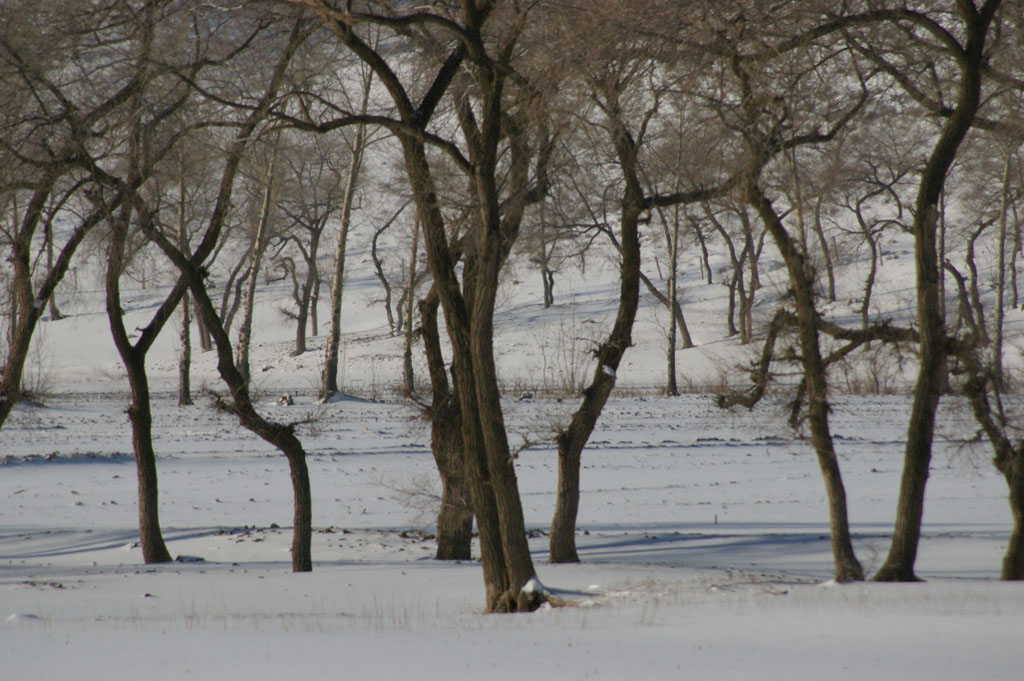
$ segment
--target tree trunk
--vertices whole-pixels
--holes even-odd
[[[444,217],[440,212],[431,172],[423,144],[410,138],[402,138],[407,172],[423,228],[428,262],[444,313],[453,355],[454,392],[459,404],[463,445],[462,455],[480,538],[481,558],[484,577],[486,609],[491,612],[507,609],[510,604],[506,596],[511,589],[523,585],[514,585],[507,569],[498,514],[498,505],[484,448],[480,422],[481,415],[476,403],[476,382],[470,349],[470,331],[468,301],[461,293],[454,269],[455,263],[450,251]],[[463,276],[467,281],[467,291],[473,292],[469,281],[475,263],[468,260],[463,269]]]
[[[683,349],[687,349],[695,347],[691,336],[680,304],[677,299],[674,305],[670,304],[668,296],[664,292],[660,291],[647,275],[642,272],[639,275],[640,280],[648,291],[652,295],[663,305],[672,311],[673,320],[676,325],[681,341],[681,345]],[[617,239],[613,242],[619,250],[621,256],[621,245]]]
[[[132,424],[133,434],[132,438],[138,477],[138,504],[140,541],[145,563],[171,562],[172,558],[163,539],[160,526],[158,508],[158,490],[156,460],[152,442],[152,420],[148,382],[143,358],[123,357],[131,388],[132,402],[128,412]]]
[[[540,225],[539,262],[541,271],[543,290],[543,309],[548,309],[554,305],[554,273],[550,266],[554,247],[553,243],[549,248],[547,234],[546,203],[542,201],[540,205]]]
[[[705,236],[698,222],[693,222],[694,231],[697,237],[701,250],[701,267],[706,273],[706,282],[709,286],[713,284],[713,271],[710,262],[710,257]],[[679,238],[676,235],[676,240]]]
[[[459,343],[453,342],[453,350],[460,345],[466,350],[472,370],[474,400],[463,402],[462,418],[465,422],[469,415],[477,420],[486,459],[486,466],[497,506],[497,517],[508,585],[496,604],[499,611],[533,610],[540,605],[543,594],[527,592],[523,587],[536,576],[527,538],[520,494],[500,401],[493,345],[493,323],[500,272],[513,236],[503,230],[497,181],[497,143],[499,138],[501,89],[500,81],[490,83],[484,97],[483,137],[473,181],[479,200],[479,223],[475,250],[476,264],[465,276],[470,325],[456,331],[457,336],[468,335]],[[477,511],[478,523],[482,514]]]
[[[198,308],[213,336],[218,355],[218,370],[231,395],[231,401],[220,405],[239,419],[240,424],[282,452],[288,461],[293,493],[293,515],[292,572],[307,572],[312,570],[311,544],[312,532],[312,508],[310,484],[305,450],[294,432],[296,426],[271,422],[259,415],[252,402],[247,382],[234,359],[230,340],[205,289],[201,275],[184,257],[174,259],[187,278]]]
[[[991,20],[999,4],[999,0],[987,0],[981,9],[962,12],[966,40],[963,52],[957,58],[961,76],[957,105],[944,127],[923,170],[917,196],[913,225],[918,298],[917,311],[920,339],[920,363],[911,412],[893,539],[887,559],[875,575],[876,581],[916,581],[914,570],[923,514],[924,496],[930,462],[936,410],[944,386],[945,324],[940,295],[941,270],[937,250],[938,207],[947,174],[965,137],[972,126],[980,101],[984,44]]]
[[[994,318],[994,342],[992,352],[993,374],[998,384],[998,389],[1002,389],[1003,377],[1003,358],[1006,280],[1006,252],[1008,237],[1008,217],[1011,188],[1012,150],[1007,150],[1004,165],[999,223],[998,248],[996,278],[996,300]]]
[[[179,333],[178,392],[178,406],[187,406],[192,405],[190,376],[191,372],[191,310],[190,299],[186,292],[182,297],[180,304],[181,318]],[[178,220],[178,246],[184,253],[189,251],[186,215],[185,190],[185,171],[183,165],[183,157],[179,154],[179,181],[178,185],[179,195]]]
[[[548,266],[546,262],[542,266],[543,296],[543,306],[546,310],[554,305],[554,272]]]
[[[1021,252],[1022,246],[1022,225],[1017,212],[1017,201],[1012,201],[1010,205],[1014,215],[1013,224],[1013,244],[1012,255],[1010,261],[1010,284],[1012,300],[1012,307],[1017,308],[1020,303],[1020,297],[1016,265],[1018,256]]]
[[[869,270],[864,283],[864,295],[861,307],[861,319],[863,328],[867,328],[870,324],[870,303],[877,274],[879,255],[877,242],[870,228],[861,215],[858,206],[858,213],[857,217],[860,225],[865,242],[868,246],[870,253]]]
[[[441,348],[437,319],[439,300],[436,290],[432,288],[427,297],[419,303],[422,334],[429,373],[433,390],[431,407],[426,411],[431,424],[431,448],[442,483],[442,501],[437,520],[437,560],[470,560],[471,554],[473,516],[470,492],[463,462],[462,424],[457,400],[451,392]]]
[[[581,458],[583,446],[575,444],[582,439],[585,446],[585,438],[564,433],[558,436],[558,473],[555,511],[552,519],[549,540],[549,562],[554,563],[576,563],[580,562],[575,540],[580,494],[580,478]]]
[[[1009,488],[1009,501],[1013,521],[1013,525],[1002,566],[1001,579],[1019,581],[1024,579],[1024,454],[1019,446],[1013,453],[1013,458],[1005,463],[1004,470],[1004,475]]]
[[[772,236],[787,266],[797,314],[799,339],[802,358],[808,424],[811,432],[811,439],[824,479],[829,505],[831,539],[834,561],[834,575],[837,582],[858,581],[863,579],[863,571],[853,549],[849,527],[845,492],[828,422],[829,408],[827,398],[826,367],[821,355],[816,321],[818,316],[814,300],[814,278],[806,257],[786,230],[770,202],[752,179],[747,186],[748,199],[761,217]]]
[[[314,336],[318,335],[319,331],[319,321],[318,308],[320,293],[321,282],[318,269],[317,268],[316,276],[312,283],[309,307],[310,333]]]
[[[237,262],[230,272],[224,284],[221,296],[220,318],[223,322],[225,329],[230,333],[233,325],[233,321],[243,297],[243,287],[249,276],[249,270],[245,266],[250,260],[249,254],[254,244],[250,243],[248,253]],[[207,339],[203,352],[213,350],[212,332],[206,328],[200,315],[200,328],[206,331],[203,334]]]
[[[462,438],[458,406],[453,400],[442,403],[431,414],[431,444],[435,459],[442,481],[442,498],[437,520],[437,543],[436,560],[471,560],[473,514],[470,493],[461,455]]]
[[[126,207],[120,216],[111,218],[112,235],[108,253],[106,277],[106,308],[112,336],[126,371],[131,391],[131,403],[128,413],[132,426],[132,440],[138,480],[138,505],[140,540],[144,561],[148,563],[170,562],[172,558],[164,542],[160,528],[158,509],[158,489],[155,453],[152,441],[152,421],[149,386],[145,366],[145,356],[153,340],[172,311],[186,292],[180,281],[148,328],[143,331],[136,347],[132,345],[125,327],[119,283],[125,264],[125,253],[131,209]],[[167,317],[160,316],[165,309]]]
[[[815,209],[814,230],[819,242],[820,247],[823,255],[826,272],[827,282],[827,299],[831,302],[835,302],[837,298],[836,287],[836,281],[831,251],[822,224],[821,214],[823,198],[821,196],[816,202]]]
[[[249,257],[248,273],[242,310],[243,314],[238,335],[238,368],[245,381],[249,381],[251,375],[249,358],[251,343],[256,287],[261,266],[262,258],[268,242],[271,217],[273,212],[274,178],[278,146],[275,140],[271,158],[265,170],[260,212],[256,232]]]
[[[358,185],[366,143],[366,125],[359,124],[356,130],[356,138],[351,149],[349,169],[342,200],[341,221],[334,257],[332,282],[330,292],[330,318],[320,393],[321,399],[326,399],[339,392],[338,378],[341,331],[341,317],[344,287],[344,280],[348,238],[355,195]],[[364,83],[362,113],[366,113],[372,78],[368,75]]]
[[[670,313],[674,318],[674,311],[678,304],[677,288],[678,276],[679,226],[677,209],[673,226],[670,243],[670,256],[669,287],[668,298],[670,303],[669,308]],[[669,326],[666,374],[667,372],[666,391],[667,396],[679,396],[676,373],[676,354],[677,328],[673,318]],[[703,245],[703,238],[700,239]]]
[[[639,301],[640,261],[639,221],[643,210],[643,191],[640,183],[635,142],[617,115],[617,101],[611,96],[608,110],[612,126],[610,133],[625,180],[620,221],[621,238],[620,291],[617,315],[609,335],[597,350],[597,366],[590,384],[583,392],[583,400],[573,416],[569,426],[560,432],[557,437],[559,469],[556,503],[549,540],[550,560],[554,563],[579,561],[575,543],[576,523],[579,501],[579,475],[582,451],[590,436],[614,386],[620,361],[626,350],[632,344],[631,332]]]
[[[54,245],[52,225],[53,215],[51,214],[47,218],[44,224],[44,237],[46,242],[47,264],[47,272],[52,271],[54,264]],[[56,291],[54,290],[47,301],[51,321],[56,321],[64,318],[64,316],[59,310],[56,303]]]
[[[191,362],[191,313],[189,296],[184,295],[180,304],[181,308],[181,322],[179,333],[178,392],[178,406],[187,406],[192,405],[190,376]]]
[[[312,231],[309,244],[309,252],[306,264],[306,277],[301,290],[301,298],[299,308],[301,319],[301,332],[299,332],[297,321],[297,331],[295,352],[296,356],[306,352],[306,328],[309,323],[310,334],[317,335],[317,316],[316,312],[317,296],[317,284],[320,276],[317,262],[319,246],[322,230],[322,226]]]
[[[213,343],[212,336],[205,324],[201,315],[196,317],[196,321],[198,336],[200,351],[204,353],[209,352],[213,350]]]
[[[414,220],[412,244],[410,251],[408,267],[408,275],[406,289],[406,322],[404,332],[403,378],[406,394],[412,396],[416,394],[414,370],[412,360],[412,349],[415,335],[414,314],[414,306],[416,282],[416,276],[419,242],[419,222]]]

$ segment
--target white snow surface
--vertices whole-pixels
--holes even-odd
[[[145,566],[137,542],[136,484],[124,376],[107,331],[101,290],[62,291],[59,302],[68,319],[42,324],[30,372],[51,390],[43,405],[19,404],[0,434],[0,680],[149,678],[154,679],[593,679],[1014,679],[1020,677],[1020,632],[1024,630],[1024,585],[997,581],[1011,523],[1005,488],[985,443],[968,444],[976,429],[963,405],[946,399],[941,409],[917,568],[924,582],[913,584],[836,584],[832,577],[827,511],[819,468],[808,444],[787,427],[785,403],[771,399],[754,409],[718,410],[711,389],[724,370],[755,350],[724,339],[724,287],[687,279],[683,304],[697,347],[679,354],[682,397],[659,397],[664,368],[664,314],[646,295],[630,349],[619,369],[619,386],[584,454],[578,541],[581,565],[548,564],[546,532],[553,512],[557,465],[551,432],[576,403],[547,396],[557,385],[590,377],[590,344],[614,317],[614,269],[588,263],[587,275],[561,274],[554,309],[542,310],[533,272],[513,272],[502,295],[496,344],[513,447],[529,440],[515,462],[541,588],[572,605],[512,616],[484,615],[480,565],[435,561],[428,490],[438,491],[426,424],[392,389],[400,376],[402,339],[390,335],[366,264],[353,268],[346,295],[343,381],[352,398],[316,401],[323,335],[312,338],[310,352],[290,357],[291,324],[277,315],[289,292],[262,287],[252,367],[263,413],[285,422],[317,417],[299,431],[309,453],[315,527],[312,574],[290,573],[291,488],[285,459],[197,396],[196,407],[175,405],[175,331],[169,328],[151,354],[162,524],[171,551],[182,562]],[[885,558],[892,529],[910,402],[904,395],[835,395],[832,419],[858,555],[870,574]],[[910,312],[905,243],[890,249],[877,294],[890,310]],[[128,295],[129,329],[144,323],[166,289],[152,288]],[[196,353],[194,384],[218,389],[213,355]],[[1020,311],[1008,316],[1012,344],[1019,341]],[[275,404],[287,390],[295,405]]]

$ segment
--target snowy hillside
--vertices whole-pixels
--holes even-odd
[[[1012,642],[1024,611],[1024,591],[995,581],[1009,526],[1004,487],[983,445],[963,448],[974,429],[963,406],[952,400],[943,410],[919,563],[926,585],[833,585],[823,489],[812,452],[785,424],[785,408],[775,399],[752,412],[718,410],[708,389],[746,350],[724,336],[723,287],[687,277],[684,311],[698,346],[680,354],[681,379],[695,394],[660,398],[664,367],[663,313],[646,298],[620,385],[584,456],[578,566],[546,566],[546,532],[554,502],[555,459],[551,430],[574,404],[570,398],[517,401],[523,391],[558,387],[567,373],[586,371],[586,348],[610,313],[614,282],[608,267],[561,277],[555,307],[543,311],[533,273],[519,264],[503,293],[496,341],[513,441],[534,441],[517,462],[531,542],[544,585],[577,606],[508,619],[481,617],[479,566],[433,562],[431,493],[438,493],[426,426],[397,394],[402,339],[390,336],[371,274],[354,267],[345,301],[344,385],[362,398],[319,406],[314,399],[321,353],[289,357],[292,328],[274,312],[282,292],[261,287],[254,364],[264,412],[283,421],[315,414],[315,425],[300,431],[312,459],[315,573],[288,573],[290,490],[286,464],[275,451],[205,404],[175,406],[176,346],[170,334],[161,340],[150,367],[158,389],[155,422],[165,535],[174,554],[201,561],[143,567],[137,543],[134,470],[123,378],[107,334],[101,295],[84,287],[59,301],[71,317],[44,325],[35,360],[52,393],[41,406],[21,405],[0,434],[0,495],[7,500],[0,525],[0,611],[6,674],[19,679],[56,679],[73,668],[78,679],[98,679],[150,668],[156,678],[274,678],[290,670],[349,678],[422,679],[442,670],[447,678],[518,679],[525,658],[536,678],[664,678],[682,669],[711,678],[801,679],[826,673],[836,678],[1012,678],[1017,662]],[[868,569],[877,567],[891,531],[909,400],[901,396],[836,396],[833,424],[847,484],[856,550]],[[909,294],[907,249],[893,243],[883,289],[885,300],[904,301]],[[196,383],[219,388],[211,352],[196,358]],[[139,291],[130,296],[140,314],[159,291]],[[284,390],[297,394],[295,407],[275,405]]]
[[[84,1],[56,4],[4,1],[0,7],[0,545],[0,681],[320,678],[445,681],[678,679],[1003,681],[1020,677],[1024,586],[1024,451],[1021,436],[1024,335],[1021,0],[866,3],[647,2],[280,2]],[[437,560],[448,541],[438,511],[461,516],[461,560]],[[440,301],[439,333],[431,334],[431,300]]]

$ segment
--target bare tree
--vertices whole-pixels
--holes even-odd
[[[612,328],[596,350],[597,365],[589,385],[583,390],[582,400],[568,423],[557,435],[559,470],[556,504],[549,541],[551,562],[578,562],[575,533],[579,501],[579,476],[582,452],[613,389],[621,359],[632,342],[631,333],[638,305],[641,276],[639,227],[654,209],[685,204],[695,204],[721,194],[736,184],[736,178],[719,178],[715,169],[693,183],[706,187],[661,194],[645,189],[644,152],[648,127],[658,111],[661,91],[658,82],[664,62],[658,39],[636,41],[622,31],[623,22],[650,27],[687,24],[686,10],[662,7],[658,2],[631,7],[627,18],[615,2],[595,6],[588,16],[572,10],[561,16],[565,30],[587,35],[594,52],[578,53],[574,59],[566,56],[561,61],[577,66],[583,93],[603,119],[601,125],[621,177],[618,247],[621,256],[618,309]],[[683,87],[700,69],[688,64],[665,76],[672,85]],[[651,91],[643,91],[648,82],[656,82]],[[592,40],[595,33],[603,39]]]
[[[254,234],[247,257],[248,261],[242,305],[242,318],[238,329],[237,346],[237,359],[239,370],[244,380],[249,381],[251,376],[249,355],[253,330],[252,326],[255,302],[255,293],[264,255],[269,244],[276,212],[277,161],[280,144],[280,134],[275,134],[274,139],[270,141],[269,158],[265,160],[259,174],[259,208],[254,228]]]
[[[982,85],[986,66],[986,47],[1001,0],[986,0],[980,4],[966,0],[957,4],[955,14],[936,11],[907,12],[899,9],[891,11],[894,39],[904,46],[910,28],[913,48],[924,52],[924,63],[958,81],[955,97],[949,105],[943,101],[941,91],[926,95],[928,83],[916,83],[911,75],[917,69],[903,68],[891,59],[897,58],[859,44],[857,48],[920,102],[930,98],[930,104],[936,104],[945,121],[921,173],[914,209],[912,227],[915,245],[918,326],[920,331],[920,363],[911,412],[893,540],[886,560],[874,577],[877,581],[912,581],[917,579],[914,570],[923,514],[924,495],[930,461],[936,410],[944,383],[944,366],[946,331],[940,296],[941,265],[938,254],[939,203],[947,175],[961,145],[975,121],[981,102]]]
[[[760,286],[758,264],[768,232],[762,228],[755,239],[754,222],[750,217],[746,204],[738,203],[727,198],[714,202],[706,202],[703,207],[705,217],[720,236],[727,249],[732,267],[732,274],[728,281],[729,301],[727,312],[727,329],[730,336],[739,335],[740,343],[745,345],[753,340],[754,329],[753,310],[756,294]],[[737,253],[737,240],[743,245]],[[739,233],[735,233],[738,225]]]
[[[527,188],[530,153],[525,108],[536,94],[508,75],[514,72],[512,62],[528,19],[528,10],[486,2],[461,1],[454,17],[419,7],[394,11],[389,7],[336,7],[320,0],[306,0],[345,45],[369,66],[390,96],[397,115],[372,119],[397,134],[422,226],[428,264],[444,310],[448,336],[452,346],[455,388],[462,424],[463,454],[481,542],[487,609],[494,612],[537,608],[545,597],[537,582],[527,540],[515,472],[501,407],[493,353],[493,316],[500,272],[516,237],[530,194]],[[359,30],[366,25],[418,32],[431,44],[444,47],[445,56],[417,105],[401,77],[396,54],[376,51]],[[461,283],[449,245],[447,223],[441,209],[427,145],[446,153],[473,188],[474,208],[470,221]],[[455,103],[461,141],[427,130],[442,98],[456,84],[459,95]],[[507,169],[503,167],[505,148],[508,152]]]
[[[137,465],[140,535],[145,562],[164,562],[171,559],[159,528],[156,463],[153,444],[149,381],[145,365],[147,354],[186,293],[187,282],[180,276],[134,343],[126,325],[120,279],[129,271],[132,258],[145,254],[145,242],[138,229],[177,242],[186,241],[180,204],[184,201],[183,193],[179,195],[178,224],[164,229],[158,218],[167,192],[160,182],[157,164],[167,160],[166,166],[174,163],[176,145],[193,130],[206,124],[194,124],[181,114],[194,97],[189,82],[195,82],[203,70],[224,60],[214,53],[188,54],[190,62],[175,65],[164,63],[162,70],[153,67],[158,55],[168,52],[168,46],[183,31],[213,39],[225,36],[205,34],[210,29],[201,13],[180,12],[174,3],[151,2],[134,11],[118,5],[119,20],[111,22],[112,14],[104,14],[99,25],[127,32],[132,60],[137,67],[126,106],[136,114],[127,117],[118,145],[106,151],[117,162],[97,163],[89,169],[99,188],[88,197],[109,227],[105,284],[107,313],[114,342],[123,361],[131,389],[131,404],[127,412],[132,423],[134,453]],[[225,168],[227,186],[233,183],[237,160],[252,130],[242,125],[242,136]],[[243,35],[242,44],[263,32],[266,26],[257,21],[248,36]],[[227,61],[239,54],[226,45]],[[228,203],[230,191],[221,196],[221,204]],[[177,189],[184,183],[179,172]],[[181,170],[180,156],[175,165]]]
[[[232,108],[244,114],[230,126],[233,136],[224,154],[217,198],[199,242],[191,253],[181,251],[176,240],[161,230],[150,209],[137,193],[133,193],[132,203],[142,231],[167,257],[179,271],[179,286],[185,285],[192,293],[198,313],[213,336],[218,354],[218,370],[230,393],[229,399],[217,398],[219,406],[237,417],[242,425],[281,451],[288,461],[294,497],[292,569],[297,572],[312,570],[311,542],[312,534],[312,506],[308,471],[303,445],[294,432],[300,423],[281,424],[266,419],[256,410],[249,391],[248,382],[235,358],[229,335],[208,291],[206,263],[220,242],[235,190],[235,182],[243,156],[262,125],[270,118],[272,107],[279,106],[288,66],[312,31],[307,22],[300,18],[247,15],[238,15],[258,26],[285,23],[291,25],[286,35],[273,32],[262,48],[273,58],[253,75],[254,81],[263,84],[241,94],[241,101],[231,101]],[[227,102],[229,95],[203,90],[203,94],[221,102]]]
[[[822,346],[816,288],[817,280],[799,176],[800,152],[812,151],[832,141],[861,109],[869,96],[864,82],[853,81],[849,90],[839,75],[850,66],[849,54],[827,34],[810,42],[804,37],[822,33],[815,24],[801,24],[799,9],[791,15],[745,13],[730,23],[730,30],[716,38],[711,49],[721,54],[728,65],[722,88],[731,95],[717,104],[723,121],[742,141],[750,164],[741,183],[743,197],[767,229],[786,266],[794,313],[776,313],[755,379],[753,396],[764,392],[764,371],[782,320],[789,319],[795,327],[801,372],[798,397],[792,412],[795,417],[802,405],[827,493],[836,581],[863,580],[863,570],[853,550],[848,518],[845,490],[830,430],[826,358]],[[769,195],[771,179],[775,179],[777,198],[790,200],[789,210],[779,210]],[[782,15],[791,20],[780,22],[786,32],[779,33],[770,28]],[[763,36],[776,40],[777,45],[764,49]],[[792,224],[784,222],[788,213]]]
[[[136,235],[130,230],[135,202],[139,199],[140,191],[130,190],[133,199],[117,207],[103,203],[102,194],[95,194],[93,200],[98,210],[103,212],[110,229],[106,276],[106,308],[112,335],[125,368],[131,389],[131,403],[128,413],[132,426],[132,438],[138,478],[138,501],[140,540],[145,563],[170,562],[171,556],[163,539],[159,523],[156,461],[152,438],[152,420],[149,383],[145,363],[148,352],[184,296],[184,282],[178,281],[134,342],[125,325],[120,281],[128,265],[129,253],[138,251],[128,247]],[[136,34],[134,56],[140,76],[130,99],[131,110],[157,110],[150,120],[132,116],[124,133],[123,167],[127,175],[119,182],[126,188],[142,186],[141,179],[152,173],[152,168],[144,167],[168,154],[167,140],[176,138],[178,130],[164,131],[156,127],[159,122],[166,121],[177,128],[183,118],[171,115],[182,108],[188,98],[188,91],[175,76],[160,82],[150,66],[161,43],[157,29],[168,30],[172,23],[186,27],[189,23],[179,24],[173,9],[169,14],[161,3],[149,3],[137,14],[124,16],[125,23]],[[160,99],[171,95],[165,110],[158,110]],[[119,183],[109,176],[103,178],[104,184],[114,187]],[[198,71],[197,67],[185,65],[182,70],[193,75]],[[153,150],[154,142],[164,146]]]
[[[35,329],[83,240],[104,218],[102,211],[90,207],[82,196],[96,186],[92,171],[96,158],[102,156],[122,127],[117,124],[143,75],[136,64],[118,65],[98,59],[98,53],[108,47],[92,42],[89,32],[78,29],[103,14],[109,3],[81,3],[59,8],[17,1],[2,4],[0,23],[0,94],[5,100],[0,126],[0,165],[6,167],[0,193],[4,197],[11,225],[3,234],[4,245],[9,249],[10,295],[7,304],[9,342],[0,379],[0,428],[21,396],[24,368]],[[47,217],[47,207],[80,207],[81,213],[67,212],[75,225],[59,238],[51,229],[53,216]],[[130,37],[109,28],[111,48],[130,45]],[[35,252],[43,249],[45,267],[39,267]],[[110,199],[118,204],[126,200],[123,190]],[[88,61],[99,61],[96,69],[83,67]],[[56,258],[49,258],[50,249],[57,249]],[[40,227],[47,233],[40,240]]]
[[[339,198],[343,177],[335,160],[336,148],[329,144],[328,138],[320,136],[312,137],[300,135],[288,140],[282,162],[287,170],[281,180],[283,185],[279,193],[278,206],[283,224],[274,238],[272,262],[284,270],[292,285],[294,309],[282,308],[281,313],[295,321],[296,328],[293,355],[303,354],[307,349],[307,334],[317,335],[319,325],[319,304],[321,277],[319,262],[321,242],[328,224],[339,208]]]
[[[349,143],[349,163],[342,198],[339,231],[335,248],[330,301],[330,319],[320,393],[321,399],[326,399],[339,391],[338,380],[340,344],[342,326],[341,317],[348,238],[351,226],[353,208],[366,149],[371,140],[367,130],[367,122],[361,121],[355,125],[355,137]],[[365,116],[369,109],[373,78],[373,69],[364,66],[361,76],[359,113]]]

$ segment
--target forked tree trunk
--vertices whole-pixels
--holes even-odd
[[[554,305],[554,273],[549,267],[546,260],[542,265],[541,271],[543,287],[543,307],[546,309]]]
[[[296,20],[293,25],[286,45],[278,57],[266,89],[245,121],[239,128],[226,155],[216,203],[209,220],[207,230],[195,252],[191,254],[184,253],[149,220],[140,220],[140,225],[145,233],[176,266],[181,276],[178,283],[187,285],[193,296],[199,317],[212,335],[218,354],[218,370],[231,394],[230,401],[222,405],[238,417],[242,425],[279,449],[288,459],[292,482],[294,501],[292,556],[293,572],[312,570],[311,550],[312,516],[310,488],[304,450],[294,431],[294,426],[274,423],[263,419],[254,409],[246,381],[235,362],[230,338],[205,287],[203,264],[213,251],[220,238],[230,204],[240,159],[260,121],[264,119],[283,82],[286,68],[299,47],[310,34],[304,21]]]
[[[553,242],[549,247],[547,234],[546,203],[542,201],[539,208],[540,213],[539,220],[540,224],[539,247],[539,261],[543,290],[543,308],[548,309],[554,305],[554,273],[551,268],[551,260],[555,246]]]
[[[427,414],[431,424],[431,448],[442,483],[442,498],[437,520],[437,560],[470,560],[471,554],[473,515],[470,492],[463,462],[462,425],[457,401],[451,392],[441,348],[437,319],[439,300],[433,288],[426,298],[420,302],[421,328],[428,368],[433,390],[432,403]]]
[[[492,61],[480,36],[491,9],[464,2],[462,44],[448,56],[419,105],[414,104],[401,81],[387,64],[386,57],[361,39],[344,20],[344,14],[332,14],[319,4],[310,2],[340,41],[371,67],[390,93],[404,132],[398,136],[424,236],[428,265],[437,288],[452,349],[454,385],[462,421],[463,455],[479,532],[488,612],[506,612],[536,609],[546,598],[541,589],[525,589],[535,578],[514,471],[501,412],[493,355],[493,313],[499,270],[515,238],[527,199],[528,155],[524,155],[523,133],[503,106],[503,86],[520,24],[512,23],[510,41],[499,62]],[[455,267],[446,220],[440,208],[424,137],[408,131],[423,132],[470,53],[479,98],[455,97],[472,164],[459,164],[472,180],[474,192],[473,257],[466,260],[461,285]],[[499,143],[507,137],[510,143],[507,202],[503,202],[497,184]]]
[[[1006,580],[1024,580],[1024,441],[1013,442],[1010,438],[1011,425],[1006,423],[1001,406],[1002,379],[995,373],[994,360],[987,363],[983,360],[984,345],[980,340],[978,320],[974,317],[963,276],[948,262],[947,267],[956,280],[960,301],[960,315],[966,331],[958,340],[958,356],[965,378],[962,388],[978,424],[987,437],[994,452],[993,464],[1003,474],[1008,486],[1008,496],[1013,525],[1002,567],[1002,578]],[[996,403],[996,408],[991,404],[990,393]]]
[[[317,260],[321,234],[325,219],[310,229],[310,236],[308,246],[308,254],[304,253],[304,259],[306,266],[306,275],[302,285],[298,289],[296,299],[298,311],[296,317],[296,332],[293,356],[304,354],[307,350],[307,327],[314,336],[317,332],[317,319],[316,308],[317,304],[316,287],[319,277]]]
[[[985,433],[994,451],[994,465],[1003,474],[1008,486],[1008,498],[1013,524],[1002,566],[1002,580],[1024,580],[1024,441],[1018,441],[1015,446],[1008,435],[1008,428],[994,414],[989,397],[989,388],[998,398],[999,384],[992,380],[991,370],[983,365],[980,355],[981,351],[975,340],[977,334],[973,330],[962,342],[960,356],[967,376],[963,389],[971,407],[976,421]],[[971,320],[967,319],[969,327],[973,327]],[[961,309],[966,304],[962,300]],[[965,297],[961,290],[961,298]]]
[[[476,259],[468,259],[463,270],[466,293],[460,291],[448,242],[444,219],[440,212],[423,142],[403,137],[406,165],[424,230],[428,260],[445,314],[448,335],[452,346],[455,389],[462,419],[463,457],[480,538],[487,611],[504,612],[535,609],[543,597],[540,593],[528,593],[522,589],[535,575],[527,541],[519,496],[502,417],[493,362],[491,317],[497,286],[497,270],[500,264],[499,244],[493,232],[497,215],[481,216],[481,229],[490,231],[480,236]],[[481,195],[494,187],[482,186]]]
[[[161,306],[150,325],[143,329],[136,345],[132,345],[125,327],[119,283],[125,264],[125,252],[131,211],[127,207],[119,217],[111,219],[112,234],[108,252],[106,278],[106,308],[112,336],[125,368],[131,391],[131,402],[128,412],[132,427],[132,442],[137,471],[139,532],[143,558],[146,563],[168,562],[172,560],[161,533],[158,508],[158,483],[155,453],[152,440],[152,419],[148,379],[145,367],[146,354],[165,323],[186,293],[183,282],[179,282]]]
[[[466,400],[457,388],[464,422],[468,414],[477,420],[486,459],[485,463],[494,495],[507,583],[506,591],[500,595],[495,608],[502,612],[534,610],[546,596],[523,589],[536,575],[527,538],[520,494],[500,401],[493,343],[494,334],[493,325],[500,270],[505,259],[510,235],[502,228],[496,165],[501,93],[500,81],[484,97],[484,107],[490,110],[484,120],[484,141],[474,179],[479,199],[480,223],[477,229],[476,264],[464,276],[468,281],[469,325],[456,330],[454,335],[463,337],[452,345],[470,351],[467,355],[472,371],[473,400]],[[468,364],[459,362],[464,370]]]

